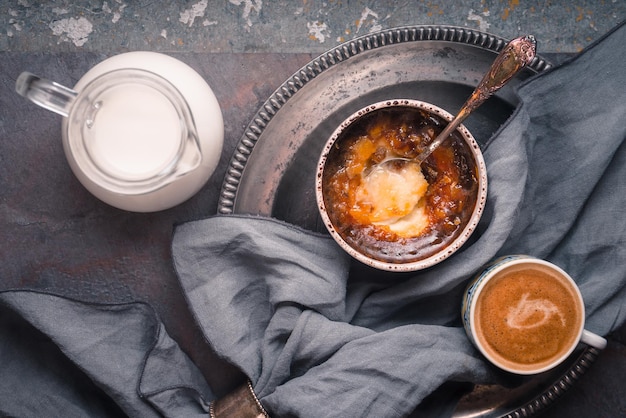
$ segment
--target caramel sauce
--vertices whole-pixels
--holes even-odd
[[[460,234],[472,215],[478,194],[478,174],[471,150],[458,132],[453,133],[421,166],[423,177],[428,183],[426,191],[416,191],[419,201],[411,211],[422,210],[424,216],[409,218],[414,212],[407,213],[405,207],[389,206],[389,217],[395,210],[400,218],[426,220],[423,226],[395,233],[390,226],[381,221],[381,211],[373,209],[384,207],[385,201],[371,205],[359,198],[359,191],[364,181],[363,173],[373,165],[393,156],[411,158],[419,154],[436,136],[443,128],[444,120],[426,111],[410,107],[382,108],[371,112],[346,129],[329,152],[322,181],[322,190],[327,213],[336,230],[348,244],[374,259],[389,262],[408,262],[421,260],[443,249]],[[422,187],[421,183],[416,182],[415,187]]]

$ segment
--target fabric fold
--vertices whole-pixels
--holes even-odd
[[[221,355],[241,367],[251,380],[256,394],[270,415],[283,416],[401,416],[409,412],[435,389],[447,381],[490,382],[491,372],[470,346],[462,328],[422,324],[398,325],[382,332],[350,323],[346,314],[341,318],[329,318],[328,313],[340,312],[343,302],[323,310],[314,302],[315,309],[294,301],[318,283],[321,288],[331,283],[342,295],[346,288],[348,256],[328,237],[293,228],[273,219],[243,216],[219,216],[183,225],[177,229],[173,241],[173,252],[177,271],[184,289],[190,279],[189,302],[197,316],[207,339]],[[299,277],[299,287],[293,287],[287,298],[284,287],[279,293],[285,300],[273,304],[275,276],[261,268],[254,276],[224,275],[215,262],[205,263],[190,260],[187,244],[197,245],[198,240],[213,241],[208,236],[241,236],[242,231],[256,231],[248,234],[248,238],[270,242],[277,227],[281,239],[300,243],[301,249],[285,259],[272,259],[282,271],[281,263],[298,268],[297,258],[308,255],[302,250],[315,243],[316,253],[330,256],[321,260],[317,270],[308,267],[291,272]],[[250,285],[251,276],[257,287],[264,287],[268,293],[256,292],[257,299],[232,297],[239,291],[225,294],[221,282],[226,279],[229,289]],[[234,270],[239,264],[256,263],[255,255],[259,253],[259,243],[246,244],[249,254],[240,246],[238,250],[239,258],[232,261]],[[246,328],[251,324],[245,318],[250,312],[269,312],[270,316],[262,324],[256,321],[254,330]],[[223,338],[237,330],[241,333],[226,346]],[[253,345],[256,353],[254,369],[248,356]],[[218,278],[203,280],[205,286],[198,286],[197,277]],[[258,231],[266,231],[269,224],[272,228],[272,234],[260,235]],[[321,279],[321,270],[335,272]],[[460,307],[455,303],[451,303],[458,317]],[[211,252],[206,250],[200,253],[205,260]],[[183,254],[184,263],[180,263],[177,254]],[[231,321],[237,323],[236,327],[229,326]],[[266,245],[268,252],[275,246]],[[321,293],[310,293],[319,298]]]
[[[315,234],[273,219],[239,216],[211,218],[178,226],[175,232],[172,247],[175,268],[194,315],[214,349],[225,358],[242,368],[254,382],[258,381],[267,364],[263,364],[263,357],[273,348],[265,345],[265,339],[280,341],[280,324],[289,320],[289,313],[305,309],[319,312],[332,319],[341,319],[345,314],[345,296],[349,259],[329,237]],[[276,325],[275,336],[267,335],[266,329],[272,319]],[[285,317],[273,317],[280,306]]]
[[[214,396],[197,368],[168,335],[153,309],[145,303],[99,304],[76,301],[61,296],[25,290],[0,292],[0,357],[5,361],[0,369],[1,416],[38,416],[44,411],[51,416],[78,417],[91,416],[172,417],[205,415]],[[15,336],[16,331],[23,335],[23,339]]]

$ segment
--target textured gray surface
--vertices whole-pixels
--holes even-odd
[[[200,337],[172,272],[169,247],[173,223],[202,218],[216,211],[219,190],[228,161],[247,124],[270,94],[310,59],[344,41],[373,31],[402,25],[435,24],[463,26],[484,30],[507,39],[529,31],[539,39],[539,53],[558,61],[593,42],[626,17],[626,1],[464,1],[278,1],[242,0],[161,2],[155,1],[70,1],[0,0],[0,240],[0,288],[33,288],[96,301],[147,300],[154,304],[170,333],[192,357],[219,394],[229,390],[240,381],[242,375],[217,359]],[[108,207],[89,195],[71,175],[60,144],[60,118],[23,100],[12,91],[16,75],[27,69],[71,86],[90,66],[115,53],[138,49],[168,52],[197,69],[213,87],[224,112],[226,141],[221,165],[209,182],[193,199],[171,210],[155,214],[130,214]],[[609,345],[587,374],[544,414],[551,417],[626,415],[626,389],[622,383],[626,370],[626,330],[624,326],[609,339]]]
[[[323,52],[346,40],[378,30],[407,25],[457,25],[492,33],[505,38],[512,38],[524,33],[533,33],[539,41],[542,52],[577,52],[614,26],[626,17],[626,2],[622,0],[487,1],[483,0],[448,1],[320,0],[201,0],[175,1],[85,0],[73,1],[1,0],[0,5],[0,51],[81,51],[114,52],[142,49],[181,52]]]

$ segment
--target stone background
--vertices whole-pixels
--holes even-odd
[[[406,25],[448,25],[474,28],[508,39],[530,32],[539,40],[538,53],[556,63],[576,54],[626,18],[626,0],[465,1],[233,0],[197,0],[170,2],[143,0],[84,0],[70,1],[0,0],[0,289],[30,288],[94,301],[113,302],[147,299],[154,305],[169,332],[200,368],[219,395],[227,392],[243,381],[240,372],[220,363],[200,335],[179,288],[171,264],[169,248],[173,224],[213,215],[228,161],[249,120],[274,90],[311,59],[344,41],[376,31]],[[125,213],[101,203],[80,186],[67,165],[60,142],[60,118],[24,100],[14,92],[15,77],[25,69],[68,85],[77,81],[88,68],[110,55],[133,50],[164,51],[186,62],[200,72],[214,89],[224,113],[225,145],[220,165],[208,184],[195,197],[175,208],[156,214]],[[626,325],[609,336],[609,345],[585,375],[543,414],[559,418],[578,416],[610,417],[626,415]]]
[[[539,52],[578,52],[626,17],[626,0],[559,0],[535,1],[513,0],[502,1],[470,0],[461,1],[313,0],[195,0],[184,1],[126,0],[86,0],[72,1],[0,0],[0,51],[59,52],[80,50],[113,53],[141,49],[175,52],[205,52],[238,53],[244,52],[321,53],[346,40],[378,30],[407,25],[452,25],[469,27],[511,39],[523,33],[535,34],[539,42]]]

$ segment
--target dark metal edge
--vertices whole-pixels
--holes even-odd
[[[239,184],[247,161],[258,139],[262,134],[266,126],[280,109],[286,104],[288,100],[311,80],[327,69],[363,52],[394,44],[423,41],[444,41],[467,44],[493,51],[498,52],[503,48],[507,41],[494,35],[466,28],[451,26],[409,26],[389,29],[362,36],[343,43],[317,57],[301,68],[279,87],[259,109],[247,127],[230,160],[223,182],[218,203],[218,213],[223,214],[233,213]],[[537,55],[527,68],[537,73],[550,68],[551,64]]]
[[[565,373],[541,394],[515,410],[502,417],[505,418],[521,418],[530,417],[541,412],[556,401],[580,379],[595,361],[600,353],[600,350],[593,347],[587,347],[568,371]]]

